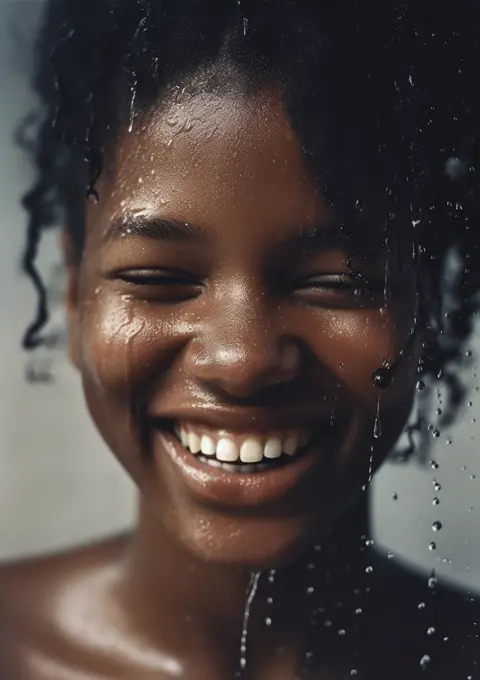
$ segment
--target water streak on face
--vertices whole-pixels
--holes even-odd
[[[367,481],[379,393],[370,380],[373,372],[386,360],[393,361],[407,340],[415,294],[409,282],[410,262],[400,271],[389,271],[392,299],[384,301],[384,253],[355,258],[362,277],[352,278],[348,248],[334,217],[322,199],[282,107],[280,94],[272,88],[253,96],[198,94],[153,112],[132,130],[121,133],[116,156],[99,181],[100,203],[88,203],[85,252],[79,274],[77,302],[71,304],[71,352],[81,371],[88,405],[100,432],[137,484],[161,532],[165,527],[189,549],[205,559],[263,567],[290,559],[324,533],[353,500]],[[312,449],[278,473],[223,474],[222,480],[212,479],[213,468],[196,460],[195,482],[174,456],[162,430],[169,423],[186,420],[234,433],[263,433],[284,428],[305,428],[314,433]],[[413,348],[389,389],[382,393],[380,415],[383,435],[374,440],[376,467],[396,442],[409,412],[415,380]],[[373,230],[382,210],[365,202],[362,218],[370,216]],[[354,243],[369,242],[369,232],[354,235]]]

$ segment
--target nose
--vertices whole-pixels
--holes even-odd
[[[190,341],[185,358],[187,371],[194,378],[237,398],[245,398],[265,388],[290,382],[298,375],[301,363],[300,349],[294,338],[281,328],[279,311],[275,309],[269,309],[259,302],[259,296],[252,296],[238,291],[236,296],[224,296],[213,308],[209,318],[204,320],[198,335]]]

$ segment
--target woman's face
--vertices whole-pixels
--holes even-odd
[[[251,96],[207,94],[180,95],[119,136],[115,157],[105,169],[98,186],[100,201],[87,206],[86,245],[70,310],[72,355],[81,372],[88,406],[100,433],[136,482],[153,517],[189,550],[204,559],[258,567],[274,566],[292,558],[322,536],[368,483],[372,470],[378,466],[397,440],[410,410],[415,374],[415,356],[406,356],[390,388],[381,392],[372,385],[372,372],[387,359],[393,361],[405,345],[412,322],[414,290],[410,282],[411,262],[389,269],[390,296],[384,295],[385,259],[373,234],[381,233],[383,209],[371,188],[360,223],[340,225],[321,198],[285,114],[279,94],[274,89]],[[347,260],[350,248],[356,256],[351,263],[360,276],[353,276]]]

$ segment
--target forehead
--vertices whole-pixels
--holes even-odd
[[[103,179],[108,212],[114,217],[121,211],[175,212],[177,217],[200,222],[213,221],[226,212],[239,221],[251,220],[254,213],[264,221],[283,213],[286,219],[317,220],[325,214],[325,207],[318,193],[316,183],[302,155],[299,141],[285,115],[280,92],[270,89],[247,95],[235,92],[220,95],[203,93],[192,96],[177,96],[167,103],[148,111],[130,132],[125,128],[119,136],[114,159]]]

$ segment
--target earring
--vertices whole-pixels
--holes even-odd
[[[379,389],[384,389],[388,388],[391,384],[393,379],[393,367],[388,365],[384,365],[373,372],[372,377],[372,381],[374,386]]]

